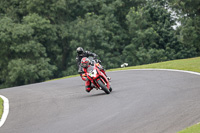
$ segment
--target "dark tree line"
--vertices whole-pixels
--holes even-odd
[[[80,46],[87,50],[97,53],[107,69],[119,67],[122,63],[127,62],[131,65],[137,65],[163,61],[199,56],[200,54],[200,40],[199,36],[200,32],[200,2],[188,0],[125,0],[47,0],[0,0],[0,88],[22,85],[44,81],[52,78],[56,78],[73,74],[77,74],[76,59],[76,48]],[[177,21],[182,24],[174,29],[173,27]],[[171,15],[176,13],[176,18]]]

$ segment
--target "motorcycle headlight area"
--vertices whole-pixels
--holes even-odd
[[[96,69],[91,71],[90,70],[89,75],[91,77],[96,77],[97,73],[97,70]]]

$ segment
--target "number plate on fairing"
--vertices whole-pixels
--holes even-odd
[[[90,72],[89,75],[89,76],[94,77],[96,77],[97,72],[98,71],[94,70]]]

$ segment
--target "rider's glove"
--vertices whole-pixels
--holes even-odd
[[[96,62],[101,64],[101,60],[97,59],[96,58]]]
[[[81,76],[82,80],[87,81],[88,81],[88,78],[84,76]]]

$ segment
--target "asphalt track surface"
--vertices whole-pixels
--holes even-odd
[[[12,88],[0,90],[0,94],[5,96],[9,99],[10,107],[10,111],[7,119],[3,126],[0,129],[0,133],[175,133],[187,127],[200,122],[200,76],[188,73],[159,70],[141,70],[143,71],[133,70],[128,71],[108,72],[108,74],[112,79],[112,84],[113,92],[108,95],[100,90],[92,90],[89,94],[85,92],[84,83],[79,77],[58,80]]]

